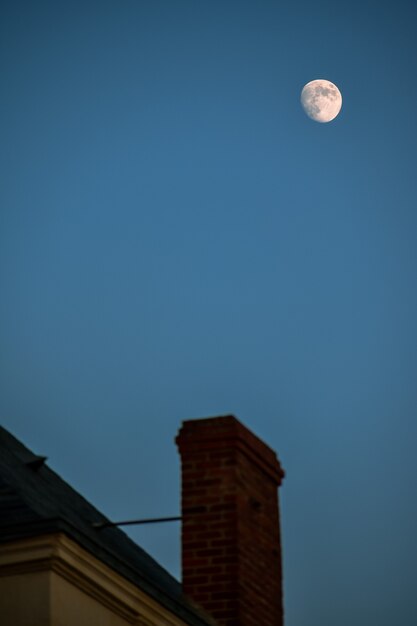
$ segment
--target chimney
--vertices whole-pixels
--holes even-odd
[[[284,475],[275,453],[232,415],[213,418],[184,421],[176,439],[182,462],[182,573],[184,593],[208,613],[222,626],[283,626],[281,552],[277,489]]]

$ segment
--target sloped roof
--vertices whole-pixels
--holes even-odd
[[[97,529],[92,524],[109,520],[43,462],[44,458],[37,456],[6,430],[0,426],[0,542],[6,542],[22,538],[56,532],[63,532],[96,557],[130,581],[191,626],[207,626],[209,622],[205,621],[187,602],[183,596],[180,583],[122,531],[116,527]]]

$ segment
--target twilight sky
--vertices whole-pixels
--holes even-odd
[[[3,0],[0,7],[0,170],[0,422],[37,453],[49,456],[49,465],[112,519],[177,515],[179,511],[179,461],[173,440],[182,419],[233,413],[277,451],[287,475],[281,490],[286,626],[410,626],[417,623],[416,569],[417,565],[417,116],[417,6],[412,0],[344,2],[212,0]],[[299,103],[302,85],[317,77],[333,81],[344,95],[341,114],[330,124],[317,124],[306,116]],[[179,577],[179,525],[129,528],[128,534]]]

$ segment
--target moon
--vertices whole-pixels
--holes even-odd
[[[301,94],[301,104],[306,114],[312,119],[317,122],[324,123],[332,121],[340,112],[342,105],[342,96],[337,86],[333,83],[324,79],[316,79],[306,84],[303,88]]]

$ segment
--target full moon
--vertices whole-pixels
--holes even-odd
[[[312,119],[318,122],[323,123],[330,122],[339,114],[342,104],[342,97],[340,92],[336,85],[324,79],[317,79],[306,84],[302,90],[301,97],[301,104],[306,114]]]

